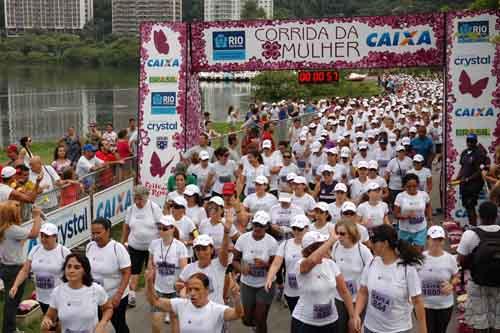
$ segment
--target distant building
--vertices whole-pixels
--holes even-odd
[[[119,34],[138,35],[140,23],[148,21],[150,22],[165,21],[182,21],[182,0],[112,0],[112,32],[115,34]]]
[[[204,20],[207,21],[241,20],[241,11],[246,1],[247,0],[204,0]],[[273,0],[257,0],[258,6],[262,8],[266,13],[266,18],[273,18]]]
[[[27,31],[34,30],[65,32],[75,32],[81,30],[87,22],[93,19],[93,0],[48,0],[43,1],[39,0],[4,0],[5,22],[5,27],[8,35],[13,35]]]

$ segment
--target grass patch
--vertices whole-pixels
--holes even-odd
[[[57,144],[56,142],[45,142],[35,143],[35,141],[32,145],[32,151],[34,155],[39,155],[41,158],[44,164],[51,164],[53,160],[53,156],[55,148],[56,148]],[[0,150],[0,164],[5,165],[9,160],[6,154],[5,147]]]

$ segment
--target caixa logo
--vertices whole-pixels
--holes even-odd
[[[383,33],[376,32],[372,33],[367,36],[366,43],[369,47],[393,47],[431,45],[431,36],[429,31],[397,31],[393,32],[381,32]]]
[[[459,209],[457,209],[454,214],[456,219],[460,219],[467,218],[468,216],[468,215],[465,209],[461,208]]]
[[[471,108],[465,107],[463,108],[457,108],[455,111],[455,116],[458,117],[494,117],[495,115],[494,109],[491,107],[475,108]]]
[[[176,131],[178,128],[178,122],[176,121],[174,122],[165,122],[149,123],[145,126],[148,130],[157,132],[164,131]]]
[[[152,58],[147,61],[147,66],[151,68],[169,68],[178,67],[180,66],[180,62],[178,58],[172,58],[174,59],[166,58]]]

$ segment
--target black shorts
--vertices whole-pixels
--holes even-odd
[[[129,245],[128,247],[128,251],[130,256],[131,262],[131,274],[133,275],[137,275],[141,274],[142,270],[142,268],[147,266],[149,258],[149,252],[144,250],[137,250],[133,248]]]
[[[460,193],[462,205],[467,209],[475,209],[478,203],[479,196],[484,185],[483,183],[475,182],[470,182],[465,184],[460,187]]]

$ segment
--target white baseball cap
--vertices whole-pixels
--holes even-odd
[[[161,217],[159,221],[159,224],[166,226],[175,226],[175,220],[173,216],[171,215],[165,215]]]
[[[334,173],[334,168],[327,164],[325,165],[324,166],[323,164],[321,173],[326,172]]]
[[[329,207],[327,203],[323,202],[317,202],[315,206],[314,205],[314,209],[319,209],[323,211],[323,212],[327,212],[329,211]]]
[[[358,149],[360,150],[364,149],[368,149],[368,143],[364,141],[361,141],[358,145]]]
[[[291,227],[295,227],[303,229],[306,227],[308,227],[310,225],[310,221],[308,217],[305,215],[301,214],[299,215],[295,215],[292,219],[292,221],[290,225]]]
[[[413,157],[413,161],[416,162],[420,163],[424,162],[424,157],[422,155],[418,154],[417,154]]]
[[[184,191],[183,194],[187,196],[192,196],[196,194],[200,195],[200,190],[198,186],[193,184],[190,184],[186,186]]]
[[[2,168],[1,174],[2,178],[9,178],[15,175],[16,173],[16,169],[10,166],[5,166],[7,167]]]
[[[184,206],[182,207],[187,208],[187,202],[185,198],[181,196],[178,196],[173,199],[174,204],[178,205],[179,206]]]
[[[201,151],[199,154],[200,161],[201,160],[208,160],[210,157],[209,153],[206,151]]]
[[[406,137],[402,138],[401,142],[403,146],[410,145],[411,143],[411,141],[409,137]]]
[[[364,133],[362,132],[356,132],[355,135],[356,138],[363,138],[364,137]]]
[[[308,127],[311,129],[313,129],[317,127],[317,124],[315,123],[310,123]]]
[[[338,149],[335,147],[331,147],[333,148],[329,148],[326,152],[327,154],[331,154],[338,155]]]
[[[290,203],[291,203],[292,198],[290,193],[284,192],[280,192],[278,200],[279,202]]]
[[[262,144],[262,147],[263,149],[267,148],[271,148],[272,147],[272,143],[271,140],[264,140]]]
[[[343,192],[347,193],[347,186],[343,183],[337,183],[334,188],[334,192],[340,191]]]
[[[389,142],[395,142],[397,141],[397,137],[394,133],[390,133],[388,136]]]
[[[441,226],[435,225],[429,228],[426,235],[434,239],[439,238],[445,238],[445,231]]]
[[[46,222],[41,226],[40,233],[42,233],[49,236],[57,235],[58,234],[58,230],[57,226],[51,223]]]
[[[399,145],[396,147],[396,151],[398,152],[401,151],[405,151],[405,147],[403,145]]]
[[[321,143],[317,141],[316,141],[311,144],[311,151],[314,153],[316,153],[320,151],[321,147]]]
[[[287,182],[294,181],[294,180],[297,176],[297,174],[293,173],[289,173],[286,177]]]
[[[297,184],[302,184],[307,185],[307,181],[305,177],[301,176],[298,176],[294,177],[294,178],[293,182]]]
[[[193,244],[193,248],[197,246],[205,246],[214,245],[213,239],[208,235],[204,234],[202,234],[200,235],[194,239]]]
[[[363,168],[368,169],[369,167],[369,166],[368,162],[367,162],[363,160],[361,161],[359,161],[357,165],[358,170],[359,169]]]
[[[257,211],[253,217],[252,222],[253,223],[257,223],[265,226],[266,225],[270,223],[271,219],[268,213],[264,211],[260,210],[258,211]]]
[[[224,201],[221,197],[217,196],[212,197],[209,201],[209,203],[214,203],[219,206],[222,207],[224,207]]]
[[[412,133],[416,133],[417,132],[417,128],[413,126],[411,128],[410,126],[409,132]]]
[[[269,182],[266,176],[257,176],[255,180],[255,183],[258,184],[262,185],[266,184],[270,183]]]
[[[376,182],[370,182],[367,186],[367,191],[371,191],[380,189],[380,185]]]
[[[316,243],[321,242],[325,242],[329,237],[328,235],[322,234],[316,231],[308,231],[304,236],[302,240],[302,248],[306,248]]]
[[[342,214],[349,211],[356,212],[357,210],[356,205],[352,202],[348,201],[344,203],[341,208],[341,212]]]
[[[377,169],[378,171],[378,162],[375,160],[370,160],[368,163],[368,168],[371,169]]]

